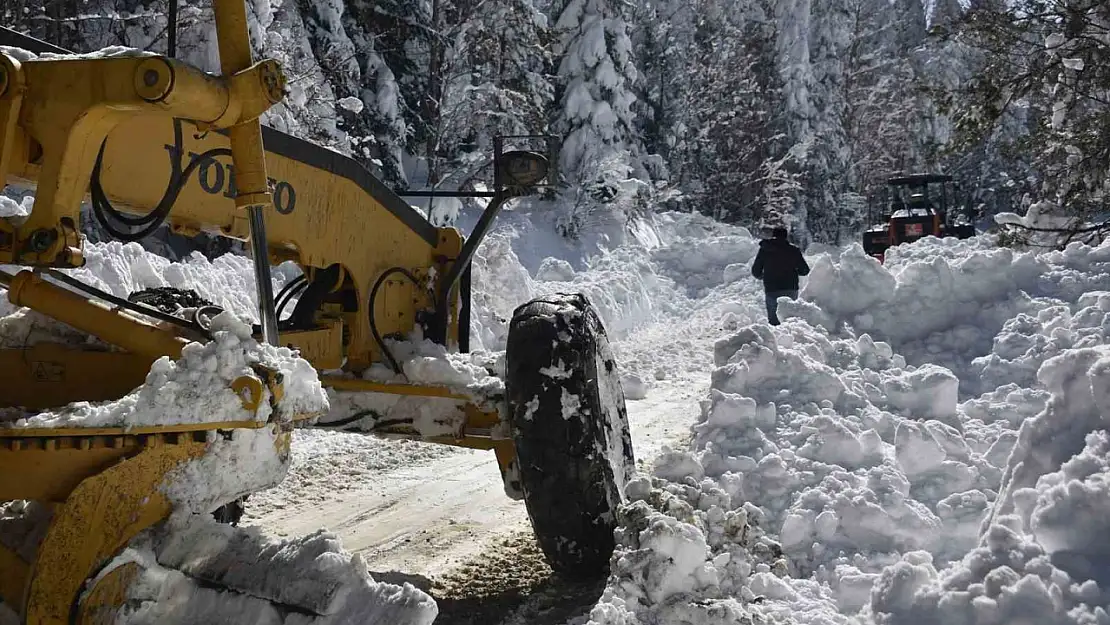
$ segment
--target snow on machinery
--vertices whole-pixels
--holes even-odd
[[[969,238],[975,235],[975,229],[964,212],[951,210],[951,205],[956,200],[952,189],[953,177],[945,174],[912,174],[892,177],[886,180],[891,192],[890,212],[883,215],[880,223],[874,224],[864,231],[862,243],[865,253],[884,261],[886,249],[902,243],[909,243],[927,236]]]
[[[260,125],[259,116],[283,99],[284,75],[276,62],[251,58],[244,0],[213,0],[222,76],[209,75],[170,56],[135,52],[107,57],[79,56],[1,28],[0,44],[33,54],[0,53],[0,186],[35,190],[30,216],[0,219],[0,265],[27,267],[17,273],[0,272],[10,301],[98,339],[77,344],[54,342],[0,348],[0,414],[17,416],[0,421],[0,502],[37,501],[51,509],[49,524],[32,557],[0,539],[0,601],[27,623],[106,622],[124,600],[136,571],[104,568],[136,537],[167,522],[175,506],[166,496],[181,468],[211,456],[214,444],[244,430],[267,435],[286,462],[294,427],[327,427],[494,451],[508,496],[524,502],[540,545],[554,571],[573,577],[605,576],[614,545],[615,515],[633,459],[622,388],[601,320],[584,295],[546,296],[519,306],[512,317],[503,362],[486,362],[484,381],[461,379],[448,356],[468,352],[470,261],[503,204],[546,184],[547,160],[536,152],[496,150],[493,197],[470,237],[431,224],[353,159]],[[253,420],[176,423],[172,413],[145,427],[21,427],[17,417],[89,402],[117,401],[144,383],[154,363],[212,339],[217,308],[182,291],[136,293],[126,300],[98,290],[59,270],[84,266],[81,203],[89,197],[96,220],[117,239],[137,241],[164,225],[185,236],[206,232],[250,243],[261,319],[252,336],[265,344],[295,347],[313,366],[329,396],[330,410],[300,414],[278,409],[288,380],[260,363],[230,385]],[[274,298],[270,266],[295,261],[304,273]],[[244,492],[207,506],[206,512],[231,521]],[[273,601],[273,593],[255,592],[240,578],[233,591]],[[310,602],[283,606],[302,614],[327,616]],[[223,570],[201,580],[210,587],[236,572]],[[414,333],[427,339],[422,345],[403,341]],[[277,312],[297,300],[284,320]]]

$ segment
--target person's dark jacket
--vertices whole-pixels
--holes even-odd
[[[791,291],[799,289],[799,277],[808,275],[810,269],[800,249],[785,239],[768,239],[760,242],[759,249],[752,266],[751,274],[764,282],[764,287],[766,292],[781,291]]]

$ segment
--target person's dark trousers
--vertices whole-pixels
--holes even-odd
[[[777,299],[780,297],[788,297],[792,299],[796,299],[798,295],[798,290],[783,290],[781,291],[766,291],[765,296],[766,305],[768,316],[768,320],[771,325],[779,325],[780,322],[777,316]]]

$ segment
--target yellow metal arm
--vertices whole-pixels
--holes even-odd
[[[175,359],[180,358],[182,349],[187,341],[172,332],[149,324],[122,311],[110,309],[65,289],[52,285],[29,271],[21,271],[6,285],[9,291],[9,299],[15,306],[25,306],[56,319],[63,320],[78,329],[101,338],[130,352],[154,360],[164,355]]]
[[[230,80],[211,76],[183,63],[158,56],[18,62],[7,56],[1,64],[0,118],[6,130],[0,143],[8,170],[0,170],[0,175],[6,183],[9,175],[30,172],[38,184],[32,216],[16,227],[0,221],[0,262],[72,268],[83,264],[78,238],[80,209],[101,144],[122,121],[150,116],[178,116],[196,120],[211,128],[240,123],[244,115],[256,117],[276,101],[274,75],[281,72],[273,62],[259,63]]]
[[[323,270],[338,270],[314,327],[320,329],[342,321],[342,343],[313,363],[345,362],[344,369],[358,372],[382,357],[371,329],[370,293],[377,279],[390,269],[401,267],[423,283],[415,284],[398,274],[382,283],[372,314],[381,336],[412,331],[421,313],[432,308],[430,275],[444,276],[458,255],[462,241],[457,229],[436,228],[358,163],[333,151],[262,126],[265,165],[249,165],[258,155],[257,116],[279,97],[284,83],[276,64],[263,60],[225,80],[164,57],[16,61],[0,54],[10,70],[0,99],[0,158],[0,176],[6,183],[38,188],[32,215],[24,222],[0,220],[0,262],[51,267],[82,266],[79,207],[90,188],[120,214],[142,219],[166,208],[164,220],[174,231],[187,237],[204,231],[252,243],[246,206],[263,198],[254,191],[272,188],[273,201],[266,204],[265,249],[271,263],[294,260],[312,277]],[[449,340],[458,339],[458,316],[452,300]],[[268,184],[259,187],[259,170]]]
[[[235,196],[236,207],[247,209],[258,297],[258,307],[265,342],[277,345],[278,331],[268,254],[268,247],[263,209],[271,206],[271,195],[269,191],[260,122],[254,117],[249,119],[241,119],[229,129],[232,158],[239,175],[239,187]],[[244,2],[240,0],[215,0],[214,9],[223,75],[235,77],[249,68],[253,61]],[[274,104],[282,96],[283,82],[277,73],[268,83],[264,81]],[[233,78],[233,91],[238,84]]]
[[[270,205],[271,199],[267,178],[261,128],[257,119],[262,110],[251,117],[241,117],[230,128],[229,133],[232,154],[238,175],[236,205],[241,208]],[[246,14],[243,0],[214,0],[218,42],[222,74],[233,77],[249,70],[253,61],[249,38]],[[279,70],[258,75],[272,105],[280,102],[284,89],[284,78]],[[248,80],[242,89],[248,93],[257,84]],[[233,87],[243,83],[232,78]]]

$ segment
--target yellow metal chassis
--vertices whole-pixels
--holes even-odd
[[[117,310],[89,300],[43,279],[30,270],[22,270],[8,284],[8,298],[14,305],[27,307],[104,340],[125,351],[99,351],[53,343],[40,343],[27,348],[0,350],[0,370],[11,383],[0,384],[0,406],[18,406],[38,410],[59,407],[75,401],[105,401],[119,398],[142,383],[153,361],[163,356],[178,358],[186,341],[171,328],[151,324],[126,311]],[[476,449],[494,450],[503,473],[516,457],[510,440],[496,438],[495,433],[501,420],[497,410],[481,410],[473,404],[473,399],[448,388],[430,385],[389,383],[332,375],[320,375],[322,385],[340,392],[375,393],[456,400],[462,403],[459,429],[454,436],[420,437],[418,432],[401,430],[381,430],[382,434],[418,437],[428,441]],[[341,326],[336,322],[321,329],[280,333],[281,344],[299,347],[303,356],[319,368],[339,346]]]
[[[83,585],[132,538],[170,515],[171,504],[158,490],[169,471],[205,453],[208,433],[203,430],[191,432],[159,427],[160,431],[140,434],[101,430],[97,433],[68,430],[23,433],[17,430],[0,431],[0,500],[32,500],[48,504],[52,509],[50,526],[35,555],[33,563],[24,561],[19,554],[0,544],[0,599],[21,614],[26,624],[67,623]]]
[[[272,262],[294,261],[310,276],[337,265],[340,270],[329,301],[317,313],[315,327],[279,333],[280,344],[294,347],[320,371],[342,369],[356,375],[384,357],[371,334],[371,316],[382,336],[405,335],[415,327],[419,316],[435,309],[433,294],[462,249],[462,237],[455,228],[434,228],[363,170],[357,171],[325,148],[290,141],[259,126],[258,117],[282,99],[285,79],[275,61],[252,61],[243,0],[213,0],[223,76],[212,76],[177,60],[158,55],[20,61],[0,53],[0,186],[11,183],[36,188],[33,211],[25,221],[0,220],[0,263],[39,267],[78,267],[84,264],[79,209],[94,179],[119,212],[144,216],[163,199],[172,182],[170,165],[175,154],[200,165],[179,189],[166,224],[182,235],[209,232],[241,240],[250,239],[244,207],[266,203],[267,248]],[[115,399],[140,383],[151,362],[162,355],[177,357],[185,340],[176,333],[54,287],[30,273],[23,273],[10,285],[10,300],[100,338],[122,351],[75,350],[51,345],[0,351],[0,371],[20,382],[0,389],[0,405],[48,408],[70,401]],[[430,440],[480,449],[501,449],[506,445],[485,435],[498,418],[468,405],[466,423],[456,438]],[[444,397],[449,389],[399,386],[344,390]],[[418,283],[399,278],[385,280],[371,311],[368,299],[375,280],[394,267],[408,271]],[[456,296],[450,297],[446,340],[458,342],[461,322]],[[337,389],[349,382],[336,376],[324,382]],[[508,451],[497,452],[503,469],[512,461]],[[353,311],[335,302],[344,298],[357,303]]]

